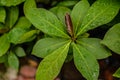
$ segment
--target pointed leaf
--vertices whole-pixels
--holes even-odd
[[[74,7],[71,13],[71,16],[74,28],[74,32],[76,35],[76,33],[82,22],[84,17],[85,17],[86,14],[90,6],[87,0],[81,0],[83,1],[79,1]]]
[[[16,47],[15,49],[15,53],[18,57],[22,57],[26,55],[26,54],[23,48],[21,47]]]
[[[112,75],[115,77],[120,78],[120,68]]]
[[[110,56],[111,56],[111,54],[109,50],[104,46],[101,44],[100,43],[101,40],[96,38],[82,38],[78,40],[78,42],[79,44],[84,46],[84,48],[86,48],[90,53],[96,57],[96,59],[101,59],[106,58]]]
[[[107,23],[111,21],[117,14],[119,10],[119,5],[117,1],[115,0],[98,0],[89,8],[91,9],[89,9],[87,14],[83,20],[82,24],[78,31],[77,36],[79,36],[79,35],[84,33],[89,30],[93,29],[99,26]]]
[[[38,57],[44,58],[45,57],[49,54],[53,52],[53,51],[57,49],[63,45],[67,43],[65,42],[67,42],[69,41],[65,39],[55,38],[43,38],[45,39],[40,39],[34,46],[32,52],[32,54]]]
[[[9,7],[8,9],[6,21],[6,26],[10,27],[11,29],[13,26],[16,22],[18,18],[19,14],[19,10],[17,6],[13,7]]]
[[[25,1],[26,0],[0,0],[0,4],[2,4],[2,5],[10,7],[11,6],[15,6]]]
[[[9,35],[5,34],[1,36],[0,39],[0,56],[3,56],[8,50],[10,46],[10,44],[8,40],[8,36]]]
[[[20,17],[16,25],[14,26],[17,27],[24,28],[25,29],[29,29],[31,27],[31,23],[29,21],[26,17],[22,16],[23,17]]]
[[[49,10],[54,13],[65,26],[65,17],[66,13],[70,13],[71,11],[69,8],[60,6],[56,6],[58,7],[54,7]]]
[[[81,73],[87,80],[98,80],[99,70],[99,66],[96,59],[95,58],[89,51],[82,46],[74,43],[73,46],[73,51],[74,61],[75,65],[77,68]]]
[[[5,21],[6,16],[6,12],[4,8],[5,7],[0,7],[0,22],[4,23]]]
[[[106,33],[104,38],[102,42],[102,44],[106,45],[108,48],[117,53],[120,54],[120,23],[117,24],[113,26],[113,27],[109,29],[107,33]]]
[[[57,75],[58,75],[63,64],[67,56],[68,51],[70,42],[68,43],[67,41],[67,44],[66,44],[61,47],[57,49],[49,55],[45,57],[41,63],[40,64],[38,68],[36,76],[36,80],[54,80]]]
[[[10,67],[14,69],[18,70],[19,66],[19,61],[16,55],[12,52],[10,52],[8,56],[8,61],[9,67]]]
[[[31,5],[28,5],[28,1],[26,1],[24,7],[24,11],[26,16],[35,27],[39,29],[45,33],[50,35],[53,36],[57,36],[66,38],[70,38],[69,37],[66,33],[65,29],[65,25],[64,27],[63,25],[53,13],[49,11],[42,8],[36,9],[38,8],[30,8],[32,9],[27,8]]]

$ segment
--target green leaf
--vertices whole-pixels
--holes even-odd
[[[115,77],[120,78],[120,68],[112,75]]]
[[[0,56],[3,56],[8,50],[10,46],[10,44],[8,40],[8,36],[9,35],[5,34],[1,36],[0,39]]]
[[[16,47],[15,50],[15,54],[19,57],[24,57],[26,54],[23,48],[21,47]]]
[[[32,3],[27,0],[24,5],[24,11],[25,15],[35,27],[39,29],[45,33],[50,35],[53,36],[57,36],[66,38],[70,38],[69,37],[66,33],[65,26],[63,26],[63,25],[53,13],[49,11],[42,8],[37,9],[36,7],[35,9],[35,2],[32,0],[29,0],[32,1],[33,2],[32,5],[31,5],[28,3]],[[31,7],[32,6],[33,6],[33,8]]]
[[[0,7],[0,22],[4,23],[5,21],[6,16],[6,12],[4,7]]]
[[[11,28],[13,27],[17,20],[19,15],[19,10],[17,6],[13,7],[9,7],[7,11],[6,26],[7,26]]]
[[[82,22],[84,17],[85,17],[86,14],[90,6],[87,0],[81,0],[83,1],[79,1],[74,7],[71,13],[71,16],[74,28],[74,32],[76,35],[76,33]]]
[[[54,7],[49,10],[54,13],[65,26],[65,17],[66,13],[70,13],[72,11],[68,8],[66,7],[56,6],[58,7]]]
[[[9,33],[9,40],[11,43],[18,44],[31,41],[31,40],[35,39],[37,32],[37,30],[30,30],[32,31],[25,29],[23,29],[19,27],[16,27],[12,29]],[[13,38],[13,36],[14,36],[14,37]]]
[[[38,67],[38,69],[36,75],[36,80],[54,80],[57,75],[59,74],[60,70],[61,69],[64,62],[67,56],[68,51],[70,43],[69,41],[69,43],[67,42],[66,44],[61,47],[57,49],[49,55],[44,58]]]
[[[108,48],[117,53],[120,54],[120,23],[117,24],[113,26],[113,27],[109,29],[107,33],[105,34],[104,38],[101,43],[107,46]]]
[[[16,28],[18,27],[14,28],[9,32],[8,37],[10,42],[16,44],[18,44],[20,40],[20,39],[24,33],[25,34],[27,31],[27,30],[20,28]]]
[[[15,6],[25,1],[26,0],[0,0],[0,4],[2,4],[2,5],[10,7],[11,6]]]
[[[99,66],[95,57],[86,49],[82,46],[77,44],[73,43],[73,50],[74,62],[76,67],[87,80],[98,80],[99,70]]]
[[[96,59],[101,59],[106,58],[110,56],[111,56],[111,54],[109,50],[110,49],[108,49],[104,46],[101,44],[100,45],[101,39],[93,38],[81,38],[80,40],[79,38],[77,42],[81,45],[85,47],[83,48],[86,48],[90,53],[96,57]]]
[[[15,27],[19,27],[25,29],[29,29],[31,27],[31,23],[29,21],[26,17],[22,16],[23,17],[20,17],[18,21],[15,26]]]
[[[18,43],[30,42],[31,41],[36,38],[37,30],[33,30],[29,31],[25,33],[19,38],[19,42]]]
[[[32,52],[32,54],[38,57],[44,58],[45,57],[49,54],[53,52],[53,51],[57,49],[63,45],[67,43],[65,42],[67,42],[69,41],[65,39],[55,38],[43,38],[45,39],[41,39],[38,41],[37,42],[34,46]]]
[[[63,26],[63,25],[57,18],[53,13],[41,8],[39,9],[31,9],[28,14],[25,13],[26,16],[35,27],[39,29],[45,33],[50,35],[53,36],[57,36],[66,38],[70,38],[69,37],[66,33],[65,26]]]
[[[7,55],[2,55],[4,56],[0,56],[0,63],[4,63],[7,59]]]
[[[61,1],[63,2],[59,2],[57,6],[63,6],[70,7],[75,5],[78,1]]]
[[[36,8],[37,7],[35,1],[36,0],[26,0],[24,4],[24,13],[28,14],[30,9],[32,8]]]
[[[16,55],[12,52],[11,51],[8,55],[8,63],[9,67],[10,67],[14,69],[18,70],[19,66],[19,61]]]
[[[79,35],[84,33],[89,30],[93,29],[97,27],[107,23],[111,21],[117,14],[119,10],[119,5],[116,0],[98,0],[89,8],[91,9],[89,9],[87,14],[83,20],[82,24],[77,33],[77,36],[79,36]]]

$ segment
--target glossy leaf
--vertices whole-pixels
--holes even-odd
[[[19,10],[17,6],[13,7],[9,7],[8,9],[6,21],[6,26],[10,27],[11,29],[13,27],[17,20],[19,15]]]
[[[5,21],[6,16],[6,12],[4,7],[0,7],[0,22],[4,23]]]
[[[0,56],[3,56],[8,50],[10,46],[10,44],[8,40],[8,36],[9,35],[5,34],[1,36],[0,39]]]
[[[120,78],[120,68],[112,75],[115,77]]]
[[[16,47],[15,49],[15,53],[18,57],[22,57],[26,55],[26,54],[23,48],[21,47]]]
[[[14,26],[17,27],[24,28],[25,29],[29,29],[31,27],[31,23],[29,21],[26,17],[22,16],[23,17],[20,17],[16,25]]]
[[[65,26],[65,17],[66,13],[70,13],[72,11],[68,8],[66,7],[56,6],[58,7],[54,7],[49,10],[54,13]]]
[[[104,38],[102,42],[102,43],[108,47],[108,48],[117,53],[120,54],[120,23],[117,24],[113,26],[113,27],[109,29],[107,33],[106,33]]]
[[[42,8],[36,9],[38,8],[31,8],[30,10],[29,6],[31,5],[28,5],[29,1],[26,1],[25,5],[24,6],[24,11],[26,16],[35,27],[47,34],[53,36],[57,36],[66,38],[70,38],[69,37],[66,33],[65,28],[63,25],[53,13],[49,11]]]
[[[19,66],[19,61],[16,55],[12,52],[10,52],[8,56],[8,63],[9,67],[13,68],[14,69],[18,70]]]
[[[34,26],[45,33],[52,36],[57,36],[66,38],[70,38],[69,37],[65,32],[66,32],[64,28],[65,28],[63,25],[57,18],[54,14],[44,9],[40,8],[41,9],[31,9],[29,13],[30,14],[26,14],[28,19],[29,19]]]
[[[83,1],[79,1],[74,7],[71,13],[71,16],[74,28],[74,32],[76,35],[77,30],[79,29],[84,17],[85,17],[86,14],[90,6],[87,0],[81,0]]]
[[[76,67],[87,80],[98,80],[99,70],[99,66],[95,57],[86,49],[82,46],[77,44],[73,43],[73,50],[74,62]]]
[[[51,53],[55,50],[62,46],[63,45],[67,42],[69,41],[65,39],[55,38],[43,38],[45,39],[41,39],[38,41],[37,42],[34,46],[32,52],[32,54],[38,57],[44,58],[45,57]]]
[[[89,30],[93,29],[99,26],[107,23],[111,21],[117,14],[119,10],[119,5],[116,0],[98,0],[89,8],[91,9],[89,9],[87,14],[83,20],[82,24],[77,33],[77,36],[79,36],[79,35],[84,33]]]
[[[106,58],[110,56],[111,56],[111,54],[109,50],[110,49],[108,49],[100,43],[101,41],[101,39],[95,38],[80,38],[82,39],[78,39],[78,43],[83,46],[85,47],[83,48],[86,48],[90,53],[96,57],[96,59],[101,59]]]
[[[66,44],[57,49],[49,55],[44,58],[40,64],[38,68],[36,76],[36,80],[54,80],[59,73],[61,68],[62,68],[62,66],[67,56],[68,51],[70,42],[69,43],[67,42]]]
[[[25,1],[26,0],[0,0],[0,4],[2,4],[2,5],[10,7],[11,6],[15,6]]]

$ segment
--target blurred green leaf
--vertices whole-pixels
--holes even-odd
[[[0,4],[2,4],[2,5],[10,7],[11,6],[15,6],[25,1],[26,0],[0,0]]]
[[[8,35],[6,34],[2,34],[4,35],[0,36],[0,56],[3,56],[8,50],[10,46],[10,44],[8,40]]]
[[[36,38],[37,30],[31,30],[22,35],[19,39],[19,43],[22,43],[31,41]]]
[[[13,50],[15,50],[15,54],[19,57],[24,57],[26,54],[23,48],[21,47],[17,47]]]
[[[62,1],[57,4],[57,6],[62,6],[71,7],[75,5],[78,1],[72,0],[74,1],[67,0],[69,1]]]
[[[120,23],[117,24],[113,26],[113,27],[108,30],[104,37],[104,38],[101,43],[107,46],[108,48],[117,53],[120,54]]]
[[[120,68],[112,75],[115,77],[120,78]]]
[[[6,22],[6,26],[12,28],[15,24],[18,18],[19,14],[19,10],[17,6],[13,7],[9,7],[7,10],[7,15]]]
[[[9,67],[17,70],[19,69],[19,61],[16,55],[11,51],[8,55],[8,63]]]
[[[9,39],[10,42],[16,44],[20,43],[19,42],[19,40],[22,36],[24,34],[28,31],[27,30],[20,28],[13,28],[9,33],[8,35]]]
[[[18,27],[16,27],[12,29],[9,33],[9,39],[11,43],[18,44],[31,41],[31,40],[35,39],[37,32],[37,30],[31,30],[25,29]]]
[[[0,7],[0,22],[5,23],[6,13],[5,8],[4,7]]]
[[[23,16],[19,18],[17,23],[16,23],[15,27],[21,27],[19,28],[29,29],[31,27],[31,23],[29,21],[26,17]]]
[[[4,56],[0,56],[0,63],[4,63],[7,59],[7,55],[2,55]]]

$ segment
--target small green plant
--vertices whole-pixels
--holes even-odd
[[[82,75],[82,76],[88,80],[98,80],[99,72],[100,69],[97,60],[99,59],[103,59],[108,57],[112,55],[111,54],[110,50],[114,51],[114,52],[119,54],[120,52],[119,47],[120,49],[119,43],[120,45],[119,37],[120,23],[112,27],[106,34],[103,40],[102,40],[98,38],[94,38],[89,36],[90,35],[88,31],[94,29],[110,22],[118,14],[120,6],[119,5],[119,0],[99,0],[95,1],[87,0],[73,0],[75,1],[69,0],[61,0],[63,1],[57,0],[0,0],[0,63],[4,63],[5,67],[10,67],[15,69],[18,70],[20,66],[19,63],[19,57],[21,57],[29,55],[34,55],[44,59],[40,62],[36,75],[36,80],[54,80],[55,77],[59,74],[63,64],[73,59],[75,65],[78,70]],[[37,8],[36,2],[40,2],[40,6],[44,6],[41,3],[47,4],[50,3],[48,8],[50,9],[48,10],[47,10],[43,8]],[[119,74],[120,70],[118,69],[114,76],[119,77],[120,73]],[[37,3],[38,5],[39,7],[39,3]],[[89,3],[90,1],[91,5]],[[94,2],[93,4],[91,3]]]
[[[84,77],[88,80],[96,80],[98,79],[99,71],[99,66],[97,62],[97,59],[102,59],[107,57],[111,55],[109,50],[102,45],[100,43],[101,40],[97,38],[88,38],[88,36],[86,36],[86,32],[99,26],[105,24],[109,22],[115,17],[119,10],[119,5],[117,1],[115,0],[99,0],[94,3],[90,8],[90,6],[87,0],[82,0],[75,5],[72,11],[64,7],[60,7],[60,6],[54,8],[49,11],[45,9],[41,8],[36,8],[36,4],[34,0],[26,0],[25,4],[24,5],[24,11],[25,15],[28,19],[35,27],[43,32],[48,36],[42,39],[41,39],[34,45],[33,49],[32,54],[42,58],[44,58],[40,64],[37,71],[36,76],[36,80],[53,80],[59,73],[62,66],[66,59],[69,54],[69,53],[73,53],[73,57],[74,61],[76,67]],[[65,21],[64,19],[65,16]]]

